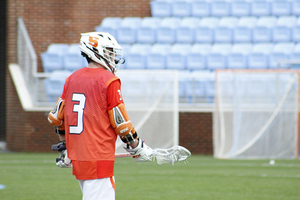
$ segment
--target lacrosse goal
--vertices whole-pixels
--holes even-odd
[[[141,139],[145,140],[146,144],[152,148],[161,148],[166,149],[178,145],[178,78],[177,71],[167,70],[153,70],[149,71],[139,70],[120,70],[117,75],[121,80],[122,84],[121,85],[122,94],[129,117]],[[116,145],[116,153],[123,153],[126,151],[123,149],[124,143],[118,138]]]
[[[218,158],[267,159],[271,158],[284,159],[298,158],[299,146],[298,138],[299,118],[299,72],[295,70],[216,70],[216,80],[215,109],[213,117],[214,123],[213,139],[214,147],[214,157]]]

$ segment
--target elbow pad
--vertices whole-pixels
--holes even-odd
[[[63,124],[64,114],[64,106],[65,108],[64,100],[60,98],[59,98],[56,103],[55,107],[54,108],[50,113],[49,111],[48,117],[48,121],[51,125],[56,126],[61,126]]]
[[[134,128],[132,123],[129,119],[127,112],[123,103],[122,103],[108,111],[110,122],[115,131],[117,135],[119,135],[122,141],[129,144],[134,142],[137,138],[137,134]]]

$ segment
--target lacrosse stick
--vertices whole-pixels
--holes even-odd
[[[159,165],[166,163],[168,163],[174,165],[174,163],[178,161],[182,161],[187,162],[187,158],[191,156],[191,152],[187,149],[181,146],[175,146],[168,149],[164,149],[158,148],[154,149],[153,160],[157,159],[156,160]],[[128,153],[121,153],[119,154],[115,154],[115,158],[130,157],[132,156]]]
[[[187,158],[191,156],[191,152],[187,149],[181,146],[175,146],[168,149],[165,149],[157,148],[153,150],[153,160],[157,159],[156,160],[159,165],[166,163],[168,163],[174,165],[174,163],[178,161],[182,161],[187,162]],[[52,150],[61,152],[62,150],[66,150],[66,147],[64,142],[60,142],[60,143],[53,145],[52,146]],[[122,153],[118,154],[115,154],[115,158],[131,157],[131,154],[127,153]],[[61,158],[57,158],[56,162],[58,162],[60,159]]]

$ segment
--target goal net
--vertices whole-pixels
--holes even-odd
[[[213,132],[214,157],[219,158],[265,159],[276,158],[285,159],[298,158],[298,122],[299,100],[299,75],[298,71],[286,70],[216,70],[215,99],[215,108],[213,116],[214,131]]]
[[[142,140],[145,140],[146,144],[152,148],[169,148],[178,144],[178,80],[176,71],[160,70],[121,70],[116,74],[121,80],[121,86],[122,94],[127,112],[138,134]],[[116,153],[123,153],[126,151],[123,149],[124,143],[118,138],[116,145]]]

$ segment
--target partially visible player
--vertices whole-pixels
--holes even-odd
[[[88,66],[78,70],[71,74],[66,80],[63,92],[56,104],[54,110],[49,113],[48,120],[52,125],[57,127],[57,132],[61,141],[66,141],[66,150],[61,151],[61,159],[56,160],[59,167],[69,167],[73,166],[73,174],[78,179],[83,195],[84,200],[108,199],[109,200],[115,199],[114,178],[115,145],[118,135],[126,145],[126,150],[131,153],[134,160],[138,162],[152,161],[153,150],[149,147],[140,139],[131,122],[128,116],[122,96],[121,91],[121,83],[119,79],[115,74],[122,61],[122,49],[113,36],[107,33],[99,32],[81,33],[80,48],[82,55],[88,60]]]

